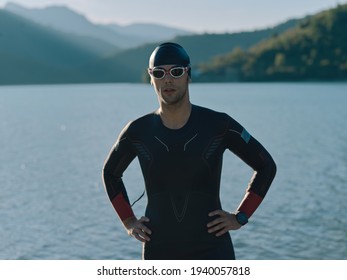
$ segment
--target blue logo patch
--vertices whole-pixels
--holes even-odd
[[[248,143],[250,140],[251,136],[246,129],[243,128],[243,130],[241,134],[241,138],[248,144]]]

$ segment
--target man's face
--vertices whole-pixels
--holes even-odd
[[[152,75],[151,80],[155,90],[157,93],[159,100],[160,104],[171,105],[175,105],[186,100],[189,100],[188,91],[188,85],[190,79],[186,70],[182,77],[176,78],[173,77],[167,72],[171,69],[177,65],[164,65],[155,68],[160,68],[165,70],[166,74],[164,78],[160,79],[155,79]]]

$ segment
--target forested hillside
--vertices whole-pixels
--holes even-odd
[[[236,48],[229,54],[217,57],[208,63],[201,64],[199,68],[200,71],[195,79],[199,81],[227,82],[232,81],[283,81],[332,80],[347,80],[347,5],[340,5],[333,9],[328,10],[302,20],[297,27],[277,35],[270,39],[257,44],[248,50],[244,50],[240,48]]]

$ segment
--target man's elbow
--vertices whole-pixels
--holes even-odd
[[[277,172],[277,166],[274,160],[272,158],[271,160],[271,165],[270,169],[271,169],[272,178],[274,178]]]

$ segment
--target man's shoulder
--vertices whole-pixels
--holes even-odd
[[[230,117],[227,113],[214,110],[210,108],[194,105],[194,107],[200,118],[204,118],[209,120],[222,121],[228,121],[228,120]]]
[[[212,109],[204,107],[199,106],[195,106],[197,113],[197,119],[207,127],[207,126],[212,127],[214,127],[215,130],[220,131],[224,131],[228,129],[240,130],[240,124],[233,118],[228,114],[225,112],[216,111]]]
[[[139,117],[131,122],[134,123],[132,124],[138,125],[140,124],[152,122],[154,120],[155,112],[150,112],[152,113],[149,113]]]
[[[145,129],[149,127],[155,120],[155,113],[153,112],[151,113],[149,113],[129,122],[126,127],[128,132],[132,132]]]

